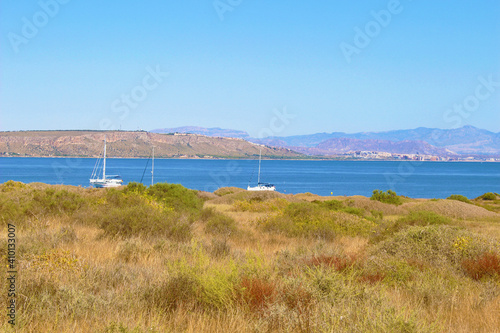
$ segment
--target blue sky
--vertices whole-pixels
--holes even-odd
[[[5,0],[0,3],[0,80],[0,130],[71,129],[150,129],[189,125],[247,130],[253,137],[264,134],[289,135],[339,131],[349,132],[379,131],[420,127],[450,128],[471,125],[500,132],[500,4],[499,0],[469,1],[394,0],[386,1],[319,0],[312,2],[274,2],[261,0],[105,1],[52,0],[30,1]]]

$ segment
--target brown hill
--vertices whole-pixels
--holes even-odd
[[[22,131],[18,132],[0,132],[0,156],[19,156],[42,157],[68,156],[83,157],[97,157],[102,152],[104,136],[107,140],[107,157],[149,157],[153,146],[155,147],[155,157],[202,158],[224,157],[233,158],[242,158],[258,156],[260,148],[264,157],[281,158],[290,158],[302,156],[300,154],[285,148],[276,148],[259,145],[237,138],[227,138],[213,137],[191,134],[179,134],[171,135],[152,133],[141,131],[134,132],[116,131]]]

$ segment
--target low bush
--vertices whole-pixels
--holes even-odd
[[[497,199],[497,195],[495,193],[489,192],[487,193],[486,193],[478,197],[477,199],[486,200],[490,200],[488,201],[495,200]]]
[[[255,197],[248,200],[238,200],[233,203],[232,208],[233,210],[238,211],[261,212],[268,212],[277,211],[285,208],[289,203],[287,200],[281,198],[277,198],[263,199],[259,197]]]
[[[51,216],[70,216],[75,212],[88,205],[91,200],[83,197],[80,193],[72,192],[63,189],[59,189],[55,186],[42,189],[36,189],[22,183],[8,182],[2,186],[0,193],[0,221],[4,221],[4,223],[12,223],[12,222],[24,224],[25,221],[32,218],[39,220],[44,217]]]
[[[242,304],[246,305],[251,312],[258,312],[267,309],[271,304],[275,302],[278,295],[278,289],[275,283],[258,277],[243,277],[237,289],[237,298]]]
[[[318,267],[319,266],[325,266],[330,267],[337,271],[342,272],[349,268],[354,266],[356,263],[356,257],[352,256],[350,257],[334,255],[327,255],[321,254],[323,255],[317,255],[312,257],[305,260],[305,264],[308,266]]]
[[[374,231],[370,236],[371,241],[375,243],[381,241],[410,226],[426,226],[433,225],[450,224],[452,219],[442,216],[436,213],[427,211],[411,211],[408,215],[404,216],[395,221],[386,221],[380,224]]]
[[[401,197],[397,195],[394,191],[390,190],[386,191],[386,192],[378,190],[374,190],[372,195],[370,199],[373,200],[379,201],[385,203],[397,205],[401,205],[402,201]]]
[[[486,252],[472,259],[466,259],[462,261],[462,267],[465,273],[470,277],[476,280],[479,280],[487,276],[500,278],[500,256],[496,253]]]
[[[234,187],[222,187],[213,192],[215,194],[218,196],[223,196],[227,195],[244,191],[245,190],[240,188]]]
[[[205,222],[205,231],[213,235],[218,235],[227,237],[232,234],[233,235],[237,233],[238,229],[235,220],[231,217],[224,214],[218,212],[213,208],[209,207],[202,210],[200,215],[203,222]]]
[[[312,202],[314,203],[332,210],[336,210],[335,211],[339,210],[344,207],[344,205],[341,201],[337,200],[330,200],[322,201],[316,200]]]
[[[382,220],[384,216],[383,212],[378,210],[370,210],[371,215],[376,219]]]
[[[194,307],[197,299],[197,291],[199,288],[199,284],[191,275],[185,274],[177,274],[172,276],[165,281],[157,285],[153,285],[146,290],[143,295],[143,299],[148,306],[153,306],[161,309],[165,311],[171,311],[175,310],[181,305],[187,309]]]
[[[460,270],[462,260],[480,257],[484,252],[489,252],[493,251],[495,247],[494,243],[485,239],[485,238],[460,228],[442,224],[423,226],[418,225],[409,227],[396,233],[382,242],[373,250],[372,254],[377,255],[381,255],[384,261],[392,260],[388,257],[400,260],[404,260],[412,266],[417,266],[426,265],[444,270],[447,267],[453,270]]]
[[[119,208],[112,208],[102,211],[96,218],[107,236],[127,238],[137,236],[164,236],[175,240],[184,241],[191,238],[191,224],[187,217],[175,212],[163,211],[145,204],[141,205],[134,205],[129,207]]]
[[[144,192],[148,195],[152,197],[156,200],[173,209],[178,212],[188,212],[192,214],[196,214],[203,208],[203,200],[196,195],[196,191],[188,189],[178,184],[158,183],[150,187]]]
[[[143,193],[145,192],[147,188],[144,184],[136,182],[131,182],[127,184],[127,185],[123,190],[124,193],[130,193],[128,192],[137,193]]]
[[[452,195],[450,195],[447,199],[451,200],[455,200],[467,203],[471,203],[471,201],[466,197],[462,195],[454,194]]]
[[[69,192],[66,190],[57,190],[54,188],[48,188],[44,190],[33,190],[33,198],[27,209],[37,213],[45,215],[52,214],[56,215],[65,214],[70,214],[74,212],[85,204],[85,200],[78,193]]]
[[[323,206],[312,203],[303,202],[301,203],[291,203],[282,211],[278,215],[265,218],[259,221],[260,226],[266,231],[283,233],[290,237],[311,237],[332,240],[337,235],[344,235],[357,236],[355,235],[367,236],[375,225],[373,222],[345,212],[333,211]]]
[[[403,217],[398,220],[398,223],[408,225],[414,225],[425,226],[432,225],[447,224],[451,223],[451,219],[438,214],[433,212],[425,211],[411,211],[408,215]]]

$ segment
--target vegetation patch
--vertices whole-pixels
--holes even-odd
[[[474,258],[468,259],[463,260],[461,264],[464,271],[468,276],[476,280],[479,280],[485,277],[493,277],[500,278],[500,256],[496,253],[489,252],[485,252]]]
[[[357,258],[354,256],[349,256],[327,255],[321,254],[323,255],[317,255],[312,257],[305,260],[305,265],[314,267],[323,266],[330,267],[337,271],[341,272],[346,270],[352,267],[357,264]]]
[[[387,190],[386,192],[379,190],[374,190],[372,195],[370,199],[373,200],[379,201],[385,203],[397,205],[401,205],[403,203],[401,197],[396,194],[397,193],[391,190]]]
[[[266,309],[275,302],[278,294],[278,289],[275,283],[258,277],[243,277],[240,282],[237,288],[237,298],[239,302],[247,306],[250,312],[258,312]]]
[[[462,195],[454,194],[450,196],[446,199],[453,200],[455,200],[471,204],[472,202],[466,197]]]
[[[498,194],[490,192],[488,192],[478,197],[477,199],[484,200],[492,201],[493,200],[497,200],[497,198]]]
[[[372,221],[342,212],[333,211],[323,206],[318,205],[314,203],[304,202],[300,203],[291,203],[282,211],[278,215],[269,217],[258,222],[265,231],[283,233],[290,237],[310,237],[330,240],[334,239],[336,235],[368,235],[375,225]]]
[[[205,231],[210,234],[214,235],[218,235],[228,237],[228,236],[237,234],[238,230],[235,220],[231,217],[218,212],[212,207],[201,210],[201,220],[205,222]]]
[[[389,237],[393,235],[399,231],[409,227],[410,226],[426,226],[433,225],[450,224],[452,219],[445,217],[433,212],[423,211],[413,211],[409,213],[409,214],[394,221],[386,221],[380,224],[374,231],[371,235],[372,242],[378,242]]]
[[[262,212],[272,212],[279,211],[287,207],[289,203],[288,201],[282,198],[271,198],[266,200],[260,197],[256,197],[248,200],[238,200],[234,202],[232,206],[232,210],[237,211]]]
[[[115,189],[94,189],[9,182],[0,185],[0,222],[16,224],[16,263],[21,273],[16,280],[17,331],[22,332],[72,332],[76,329],[87,332],[234,332],[416,332],[495,331],[500,325],[498,297],[500,293],[500,249],[499,214],[477,206],[498,207],[498,200],[473,199],[473,205],[457,200],[433,200],[402,198],[404,205],[387,204],[361,196],[340,198],[241,191],[222,195],[204,195],[175,185],[147,187],[137,183]],[[0,259],[8,257],[8,235],[0,236]],[[10,331],[10,325],[0,323],[0,331]],[[7,295],[8,285],[3,283],[2,292]]]

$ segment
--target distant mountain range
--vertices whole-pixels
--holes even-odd
[[[102,153],[104,139],[106,135],[107,145],[107,156],[112,157],[150,157],[154,145],[156,157],[162,158],[258,158],[260,150],[262,150],[262,156],[269,158],[301,158],[305,156],[285,148],[275,147],[266,147],[236,138],[220,138],[193,134],[169,135],[138,131],[132,132],[122,131],[17,131],[15,132],[0,132],[0,156],[55,157],[69,156],[74,157],[97,157]]]
[[[263,157],[280,158],[303,158],[307,156],[332,156],[349,153],[356,157],[358,152],[382,152],[396,154],[414,154],[429,155],[452,158],[477,157],[500,157],[500,134],[469,126],[450,130],[423,128],[382,132],[343,133],[339,132],[281,137],[252,138],[246,132],[232,129],[189,127],[159,129],[151,132],[139,131],[30,131],[0,132],[0,156],[72,156],[91,157],[99,155],[102,150],[105,133],[108,141],[108,153],[110,157],[148,157],[151,152],[151,146],[155,145],[155,156],[160,157],[199,158],[256,158],[261,148]]]
[[[470,126],[466,126],[456,129],[441,129],[420,127],[415,129],[378,132],[372,132],[348,133],[338,132],[276,137],[267,137],[262,139],[250,137],[247,132],[230,129],[194,127],[183,127],[153,130],[152,132],[161,133],[191,133],[212,136],[241,138],[252,142],[265,144],[271,146],[288,148],[308,155],[329,155],[343,153],[350,151],[376,151],[405,154],[425,154],[445,156],[462,155],[475,155],[500,156],[500,133],[496,133]]]

